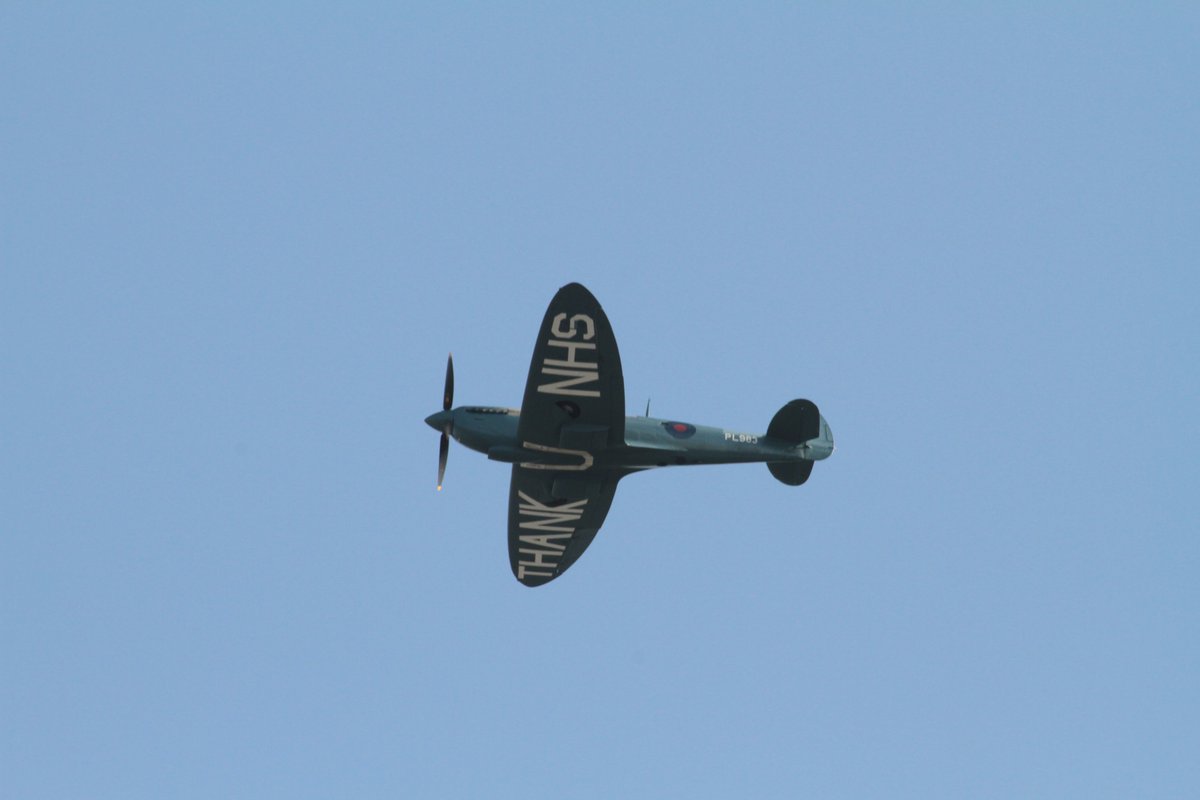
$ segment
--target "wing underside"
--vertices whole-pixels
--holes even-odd
[[[509,561],[517,581],[535,588],[560,576],[586,551],[606,517],[622,472],[595,468],[601,452],[625,443],[625,392],[616,337],[598,300],[577,282],[559,289],[541,321],[516,430],[523,457],[512,466],[512,484],[509,494]]]
[[[525,468],[514,464],[509,499],[509,551],[511,568],[517,580],[528,586],[539,586],[561,575],[577,560],[591,543],[604,521],[612,502],[618,481],[624,472],[597,472],[582,478],[576,474]]]
[[[509,504],[509,555],[515,577],[526,586],[538,586],[556,578],[571,566],[590,545],[608,513],[621,472],[595,468],[599,455],[608,448],[624,446],[624,392],[622,370],[615,336],[605,313],[593,295],[579,283],[564,285],[552,299],[539,330],[527,379],[517,431],[522,457],[513,467]]]
[[[539,329],[524,393],[518,430],[519,441],[545,447],[571,446],[559,443],[565,427],[570,427],[576,440],[586,430],[586,438],[603,446],[623,444],[625,414],[623,377],[616,339],[606,315],[594,296],[581,284],[573,283],[561,288],[552,299]]]

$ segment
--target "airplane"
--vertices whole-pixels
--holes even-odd
[[[835,448],[831,430],[815,404],[802,398],[790,401],[775,414],[764,434],[745,433],[668,419],[645,417],[626,416],[623,377],[616,339],[608,318],[595,297],[578,282],[562,286],[551,301],[539,330],[520,410],[493,406],[452,406],[454,385],[452,353],[448,359],[442,410],[427,417],[425,423],[441,433],[437,489],[442,490],[450,438],[499,462],[512,464],[508,525],[509,562],[516,580],[529,587],[541,586],[563,574],[591,544],[608,513],[619,480],[635,472],[670,466],[765,462],[773,477],[795,487],[807,481],[816,461],[830,457]]]

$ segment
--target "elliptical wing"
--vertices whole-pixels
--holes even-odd
[[[514,576],[526,586],[539,586],[561,575],[580,557],[596,536],[610,508],[622,472],[604,472],[581,478],[573,474],[513,466],[509,500],[509,556]]]
[[[577,441],[581,435],[590,441],[615,446],[623,445],[625,413],[623,375],[615,336],[607,317],[595,297],[583,285],[572,283],[561,288],[552,300],[539,329],[524,393],[518,430],[519,440],[545,446],[571,446],[559,442],[565,425],[573,430],[572,438]]]

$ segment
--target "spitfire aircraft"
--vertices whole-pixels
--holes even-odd
[[[452,407],[454,382],[452,357],[448,359],[442,410],[427,417],[426,423],[441,433],[437,489],[442,489],[450,437],[493,460],[513,464],[509,499],[508,542],[511,568],[517,580],[527,586],[540,586],[563,574],[593,541],[607,514],[620,479],[634,472],[667,466],[765,462],[773,477],[788,485],[804,484],[816,461],[829,457],[835,449],[830,428],[814,403],[804,399],[791,400],[774,415],[765,434],[744,433],[668,419],[626,416],[622,369],[615,335],[597,299],[583,285],[574,282],[561,288],[550,303],[538,333],[521,408],[470,406]]]

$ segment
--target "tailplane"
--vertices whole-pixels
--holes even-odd
[[[785,484],[795,486],[801,485],[807,480],[811,473],[815,462],[811,461],[799,461],[797,462],[768,462],[767,466],[774,477]]]
[[[821,433],[821,418],[817,405],[805,399],[798,399],[789,402],[775,414],[768,427],[767,436],[796,444],[800,444],[819,437]]]
[[[767,433],[769,437],[793,444],[800,445],[821,436],[822,431],[821,416],[816,405],[809,400],[797,399],[788,403],[775,414],[768,427]],[[814,461],[810,460],[794,461],[768,462],[767,466],[774,477],[785,484],[794,486],[803,484],[812,472]]]

